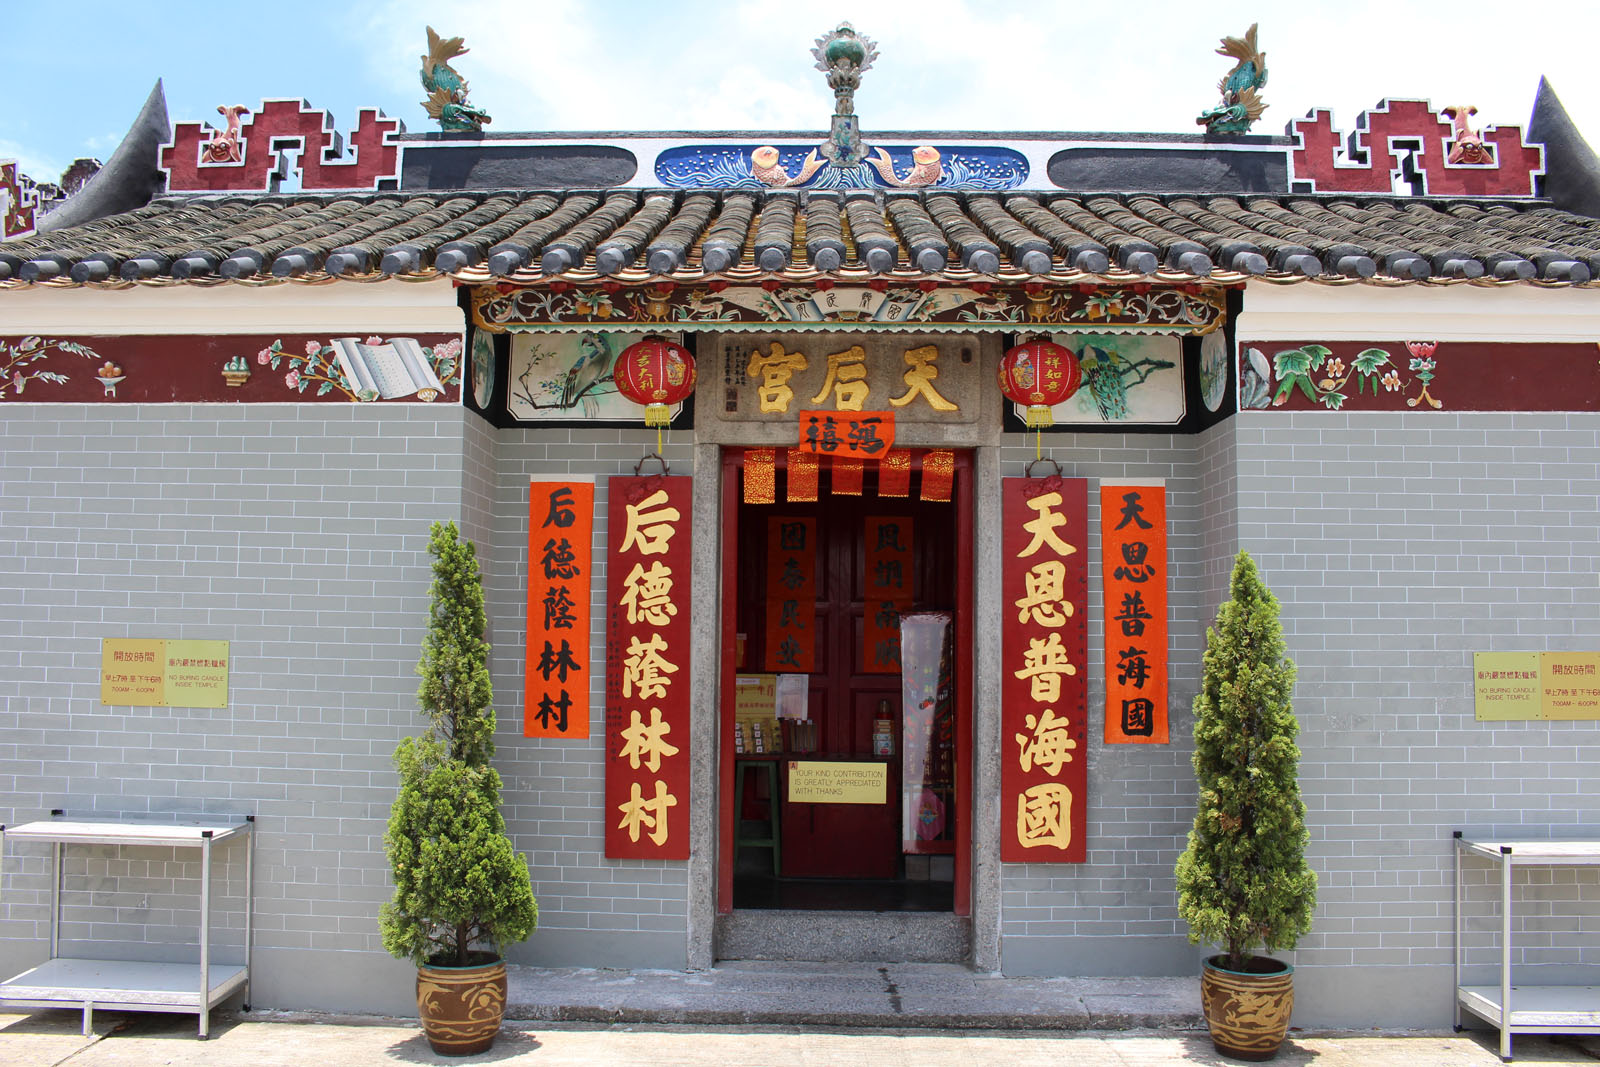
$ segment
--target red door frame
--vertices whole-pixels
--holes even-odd
[[[956,645],[957,687],[957,796],[959,817],[954,862],[954,914],[971,915],[972,833],[974,810],[972,801],[973,675],[972,635],[974,518],[973,453],[969,450],[955,451],[954,499],[957,531]],[[721,615],[720,704],[718,743],[717,804],[718,815],[717,910],[720,915],[732,912],[735,821],[733,779],[734,751],[729,742],[735,723],[734,693],[737,617],[738,521],[743,448],[722,448],[721,479],[722,531]],[[783,451],[778,449],[778,463],[783,463]]]

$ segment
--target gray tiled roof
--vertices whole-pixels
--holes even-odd
[[[862,277],[892,272],[902,277],[1072,282],[1154,275],[1164,282],[1232,281],[1262,274],[1282,280],[1351,279],[1383,284],[1470,279],[1576,284],[1600,274],[1600,222],[1534,201],[1482,201],[1336,195],[1260,196],[917,192],[790,193],[740,190],[634,191],[168,197],[127,213],[0,244],[0,286],[159,283],[446,274],[464,282],[614,279],[635,284],[652,279]]]

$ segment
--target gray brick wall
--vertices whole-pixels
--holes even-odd
[[[510,951],[513,961],[558,965],[684,967],[687,956],[688,875],[686,863],[606,859],[603,854],[604,622],[609,475],[632,474],[641,456],[657,447],[654,431],[597,428],[513,429],[496,433],[492,567],[487,568],[486,586],[493,651],[491,669],[501,717],[495,761],[505,780],[505,813],[516,847],[527,854],[540,907],[540,930],[525,944]],[[522,738],[529,482],[592,475],[596,482],[591,615],[590,737],[585,741]],[[690,434],[673,432],[664,451],[674,474],[691,474]]]
[[[463,420],[464,429],[462,482],[461,533],[477,545],[481,568],[486,566],[492,541],[494,522],[497,448],[496,431],[492,425],[478,416],[468,413]]]
[[[1600,795],[1591,786],[1600,735],[1594,722],[1476,722],[1471,671],[1473,651],[1600,649],[1600,417],[1575,414],[1250,414],[1237,419],[1239,542],[1252,552],[1282,605],[1286,639],[1299,669],[1296,697],[1312,864],[1322,881],[1314,928],[1295,956],[1304,981],[1344,990],[1342,1010],[1392,1018],[1373,999],[1409,988],[1413,1025],[1440,1025],[1449,1013],[1452,895],[1451,834],[1527,836],[1589,832],[1600,819]],[[1595,871],[1519,873],[1518,961],[1531,966],[1600,961],[1600,939],[1593,934],[1600,898]],[[1472,963],[1492,961],[1494,900],[1485,864],[1474,873]],[[1363,982],[1336,967],[1363,967]]]
[[[1172,871],[1193,816],[1194,788],[1189,762],[1192,720],[1189,706],[1197,685],[1202,633],[1200,593],[1212,564],[1219,520],[1214,486],[1206,480],[1220,461],[1203,445],[1218,434],[1203,438],[1152,434],[1052,436],[1048,441],[1068,476],[1089,478],[1088,861],[1083,864],[1009,864],[1003,867],[1001,893],[1002,968],[1008,973],[1177,973],[1189,967],[1194,957],[1177,910]],[[1105,702],[1104,609],[1101,568],[1099,485],[1120,479],[1166,479],[1169,581],[1169,745],[1105,745],[1102,741]],[[1031,437],[1008,434],[1000,451],[1003,476],[1019,476],[1035,450]],[[978,707],[977,715],[997,715],[997,708]]]
[[[63,807],[73,814],[257,813],[256,942],[262,953],[309,947],[343,955],[382,954],[374,914],[390,890],[381,839],[396,781],[389,758],[397,739],[417,728],[414,675],[428,591],[427,525],[462,510],[462,410],[408,405],[119,406],[8,405],[0,430],[0,593],[0,822],[16,825]],[[113,940],[88,951],[183,956],[191,937],[199,868],[170,849],[95,849],[75,853],[69,868],[66,934]],[[224,710],[103,707],[99,689],[101,639],[128,636],[230,640],[230,703]],[[14,973],[47,951],[48,847],[9,842],[0,925],[0,971]],[[258,1003],[309,1006],[299,984],[348,984],[352,971],[309,979],[268,968],[257,979]],[[240,943],[237,903],[218,914],[220,947]],[[237,891],[243,873],[230,865],[217,887],[219,908]]]
[[[0,822],[25,822],[49,811],[258,813],[257,924],[259,1004],[404,1009],[409,972],[382,953],[373,916],[390,890],[380,839],[395,783],[389,756],[397,739],[418,729],[414,673],[428,588],[427,524],[458,517],[484,561],[508,828],[531,862],[542,928],[511,956],[521,962],[679,967],[689,942],[689,866],[603,858],[603,671],[591,676],[591,739],[561,742],[521,738],[528,481],[585,473],[597,477],[592,649],[602,665],[607,475],[630,472],[655,435],[601,428],[496,430],[460,409],[413,406],[134,407],[11,406],[0,426],[0,589],[11,609],[0,613]],[[1314,929],[1295,955],[1304,992],[1298,1024],[1441,1025],[1449,1019],[1452,830],[1509,836],[1593,827],[1600,803],[1588,780],[1597,748],[1593,723],[1475,723],[1469,667],[1473,650],[1600,649],[1600,417],[1572,415],[1247,413],[1200,435],[1058,435],[1050,441],[1072,475],[1090,478],[1089,863],[1079,866],[1005,865],[999,879],[1002,965],[1014,973],[1184,973],[1198,957],[1177,914],[1171,872],[1193,812],[1189,719],[1205,629],[1223,595],[1234,548],[1249,548],[1279,598],[1299,680],[1303,783],[1321,892]],[[1165,477],[1169,512],[1170,746],[1104,746],[1098,741],[1104,697],[1098,482]],[[117,950],[173,957],[186,951],[197,879],[192,859],[164,850],[91,849],[70,863],[66,932],[123,942]],[[233,642],[232,696],[226,711],[100,707],[99,642],[105,636],[224,637]],[[1600,875],[1587,871],[1521,874],[1519,961],[1557,971],[1599,961]],[[0,969],[16,971],[44,954],[45,849],[8,847],[0,909]],[[1474,968],[1493,963],[1495,913],[1488,870],[1477,870],[1467,912]],[[219,881],[219,946],[239,945],[238,868],[230,863]],[[1020,474],[1033,442],[1010,434],[998,450],[1003,475]],[[675,473],[690,473],[688,434],[667,448]],[[298,949],[328,953],[309,981]]]
[[[1227,597],[1233,559],[1238,549],[1236,420],[1227,420],[1199,435],[1196,442],[1198,451],[1197,468],[1201,505],[1199,520],[1202,530],[1199,599],[1201,640],[1203,645],[1205,628],[1214,621],[1216,610]]]

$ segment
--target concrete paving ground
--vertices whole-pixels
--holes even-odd
[[[414,1021],[264,1013],[214,1015],[210,1040],[196,1040],[194,1016],[97,1011],[93,1037],[81,1037],[78,1011],[52,1010],[29,1013],[0,1013],[0,1063],[7,1067],[389,1067],[400,1064],[525,1064],[529,1067],[778,1067],[974,1067],[1148,1067],[1165,1064],[1218,1065],[1238,1063],[1217,1055],[1204,1034],[1138,1031],[862,1029],[754,1026],[608,1025],[519,1021],[506,1023],[494,1048],[480,1056],[457,1060],[433,1054]],[[1293,1035],[1273,1063],[1286,1067],[1486,1067],[1500,1063],[1491,1034],[1482,1032],[1457,1035]],[[1525,1036],[1516,1040],[1516,1063],[1593,1065],[1600,1056],[1596,1039]]]
[[[1009,977],[954,964],[852,962],[726,961],[706,970],[689,971],[508,967],[507,1018],[566,1023],[817,1026],[900,1029],[904,1028],[1118,1030],[1141,1028],[1179,1032],[1204,1028],[1197,980],[1192,977],[1063,978]]]

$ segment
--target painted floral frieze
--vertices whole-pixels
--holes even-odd
[[[457,402],[460,396],[463,340],[458,334],[386,336],[368,334],[330,337],[297,335],[139,336],[76,338],[0,338],[0,402]]]
[[[1581,343],[1525,344],[1419,341],[1392,342],[1241,342],[1238,362],[1239,406],[1242,411],[1277,409],[1343,411],[1600,411],[1600,368],[1595,345]]]
[[[1222,324],[1226,307],[1221,291],[1147,287],[1086,292],[1070,289],[1021,286],[943,287],[919,284],[847,286],[733,286],[713,282],[704,286],[651,286],[636,288],[479,290],[474,297],[475,322],[488,330],[535,325],[610,325],[618,329],[629,323],[708,323],[727,329],[767,328],[784,325],[849,324],[889,330],[939,325],[980,327],[1077,326],[1098,331],[1129,329],[1139,332],[1208,333]]]
[[[19,339],[0,338],[0,400],[21,400],[30,381],[37,383],[28,399],[60,399],[39,394],[50,391],[47,387],[65,384],[72,380],[73,374],[87,375],[100,381],[110,396],[121,376],[103,373],[120,369],[109,363],[93,370],[81,360],[93,361],[100,358],[95,350],[78,342],[34,336]]]
[[[303,395],[314,385],[312,396],[320,398],[336,391],[345,399],[359,402],[413,398],[428,403],[441,397],[449,384],[460,385],[459,367],[462,344],[459,336],[426,348],[411,338],[387,338],[373,334],[360,341],[355,338],[336,338],[326,343],[318,339],[305,340],[302,352],[286,351],[280,338],[257,353],[255,362],[275,372],[284,367],[283,387]]]

